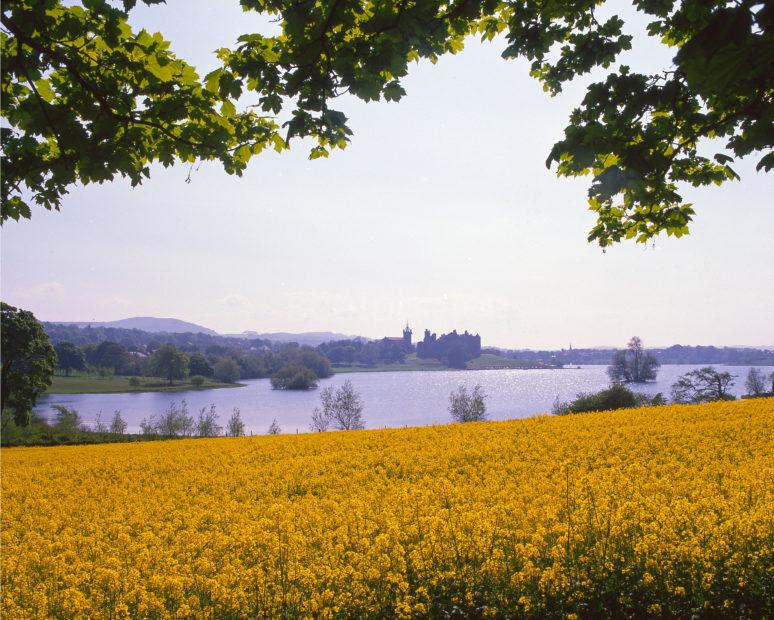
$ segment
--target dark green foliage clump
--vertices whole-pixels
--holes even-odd
[[[597,411],[602,411],[645,406],[663,405],[667,402],[660,393],[652,397],[634,392],[620,384],[613,384],[612,386],[599,392],[578,394],[574,400],[568,403],[559,403],[554,405],[553,413],[559,415]]]
[[[271,384],[273,389],[298,390],[304,390],[317,387],[317,375],[312,371],[305,367],[294,364],[288,364],[271,377]]]

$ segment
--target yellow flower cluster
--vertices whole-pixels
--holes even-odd
[[[226,438],[74,447],[5,449],[2,454],[2,618],[274,618],[426,617],[563,618],[672,616],[689,617],[773,617],[774,569],[774,398],[693,406],[673,406],[514,421],[309,435]]]

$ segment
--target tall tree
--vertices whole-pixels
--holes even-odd
[[[487,0],[384,0],[239,0],[243,9],[273,15],[282,30],[276,37],[246,32],[234,48],[216,50],[221,66],[201,78],[190,64],[172,54],[163,36],[132,28],[130,14],[137,0],[81,2],[17,0],[2,5],[2,114],[8,125],[3,127],[2,220],[31,216],[27,197],[49,209],[58,209],[67,190],[74,182],[101,182],[122,174],[138,185],[149,173],[149,163],[219,159],[228,173],[241,174],[250,158],[267,147],[284,150],[293,137],[313,137],[312,158],[328,156],[331,149],[346,147],[351,134],[346,115],[331,106],[344,91],[362,99],[396,101],[406,95],[402,83],[411,62],[461,51],[468,36],[505,42],[503,58],[529,58],[532,74],[552,96],[573,78],[594,70],[604,78],[592,84],[546,161],[562,176],[591,175],[588,202],[598,219],[587,238],[604,246],[629,238],[644,242],[663,232],[677,236],[686,234],[695,210],[678,193],[682,185],[717,185],[739,176],[729,165],[738,157],[759,153],[758,170],[774,168],[774,134],[772,130],[774,7],[763,0],[633,0],[633,6],[650,20],[646,31],[674,51],[672,64],[653,74],[637,73],[616,61],[634,43],[617,14],[600,21],[603,0],[553,0],[518,2]],[[258,107],[236,110],[242,94]],[[283,138],[274,117],[288,117]],[[142,0],[149,6],[163,0]]]
[[[755,396],[759,396],[766,393],[766,378],[763,372],[758,368],[754,368],[750,367],[745,381],[745,385],[748,395]]]
[[[50,384],[56,363],[56,353],[41,325],[32,313],[0,302],[0,362],[2,369],[0,380],[0,410],[11,409],[17,425],[26,426],[29,422],[32,410],[38,398]]]
[[[679,403],[690,402],[697,403],[724,400],[733,400],[734,396],[729,391],[734,382],[735,377],[728,372],[719,372],[712,367],[706,367],[683,374],[672,387],[672,396],[674,401]]]
[[[154,375],[168,379],[169,385],[173,385],[173,380],[184,378],[188,372],[188,359],[185,353],[178,351],[174,345],[167,344],[162,346],[154,352],[151,358],[150,365],[150,370]]]
[[[86,361],[83,351],[71,342],[67,341],[60,341],[55,347],[57,359],[57,367],[64,370],[66,376],[69,376],[71,370],[84,370],[86,366]]]
[[[630,339],[625,350],[615,352],[610,365],[607,370],[608,375],[613,382],[622,383],[640,383],[655,380],[660,365],[655,356],[645,350],[641,339],[636,336]]]

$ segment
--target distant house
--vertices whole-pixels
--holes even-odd
[[[386,337],[381,340],[400,345],[406,353],[412,352],[414,350],[414,346],[412,343],[412,331],[407,321],[402,337]]]

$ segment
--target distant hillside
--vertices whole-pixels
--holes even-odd
[[[247,331],[240,334],[225,334],[229,337],[248,339],[256,339],[269,340],[273,342],[283,343],[294,342],[300,344],[314,347],[326,342],[357,339],[364,340],[369,340],[361,337],[330,332],[314,332],[292,333],[281,332],[265,333],[260,333],[253,331]]]
[[[192,323],[173,318],[139,317],[133,317],[119,320],[106,322],[55,322],[56,324],[67,325],[74,325],[80,327],[105,327],[125,329],[136,329],[152,333],[202,333],[212,335],[219,335],[214,330]]]

